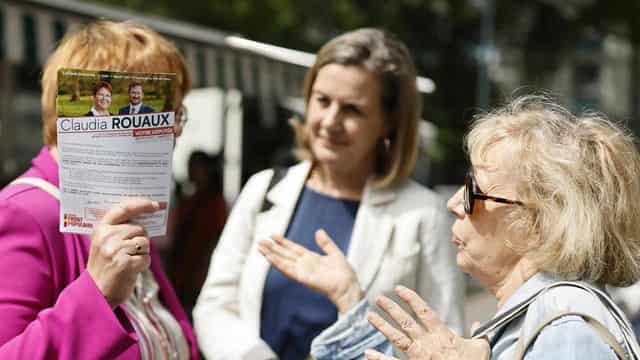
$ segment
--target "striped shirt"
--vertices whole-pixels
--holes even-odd
[[[151,271],[147,269],[138,275],[134,291],[124,305],[128,317],[138,337],[141,359],[146,360],[156,360],[189,359],[189,348],[185,337],[179,324],[169,311],[163,306],[159,299],[159,287]]]

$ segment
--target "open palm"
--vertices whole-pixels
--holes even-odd
[[[359,301],[362,297],[355,272],[340,249],[323,230],[318,230],[315,235],[315,239],[320,248],[325,254],[318,254],[281,236],[274,235],[271,239],[260,241],[258,249],[272,265],[289,278],[325,295],[335,304],[342,313]]]
[[[375,327],[399,350],[404,353],[409,360],[465,360],[469,359],[480,360],[489,360],[491,352],[489,343],[483,339],[466,339],[457,335],[447,327],[425,301],[414,291],[398,285],[395,293],[403,300],[413,312],[415,318],[399,305],[385,296],[379,296],[375,303],[396,323],[389,322],[373,311],[368,314],[368,320]],[[374,350],[367,350],[365,354],[366,360],[398,360],[397,358],[385,355]]]

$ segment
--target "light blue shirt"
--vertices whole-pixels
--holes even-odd
[[[388,355],[392,353],[391,345],[383,335],[366,320],[366,314],[372,309],[365,298],[356,306],[348,312],[339,318],[337,322],[325,330],[317,337],[313,341],[311,347],[311,356],[316,360],[338,360],[363,359],[365,350],[373,348]]]
[[[536,323],[544,320],[549,314],[559,310],[569,310],[589,314],[605,325],[628,353],[620,330],[604,305],[598,299],[579,289],[571,287],[557,287],[546,292],[530,305],[526,315],[514,320],[499,332],[489,335],[492,351],[491,360],[512,360],[514,351],[523,326],[527,329],[534,328]],[[572,360],[617,360],[616,355],[609,347],[580,316],[563,316],[544,328],[525,354],[525,360],[547,360],[551,359]],[[320,334],[312,343],[311,354],[316,360],[334,359],[339,360],[362,359],[366,349],[374,348],[388,355],[393,355],[393,348],[386,338],[366,321],[366,314],[372,307],[364,300],[342,317],[333,325]],[[521,286],[507,301],[498,312],[496,316],[509,310],[546,286],[558,280],[542,273],[538,273]]]

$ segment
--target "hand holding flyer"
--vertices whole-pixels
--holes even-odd
[[[174,76],[170,74],[133,74],[110,72],[95,72],[71,70],[60,70],[59,77],[57,134],[58,138],[60,187],[61,194],[60,231],[89,234],[108,209],[124,199],[134,197],[151,199],[161,204],[161,210],[151,214],[138,216],[135,221],[144,225],[149,237],[158,236],[166,234],[167,211],[171,188],[171,165],[174,136],[175,115],[173,111],[159,112],[153,109],[174,109],[172,102]],[[144,89],[152,90],[155,103],[143,104]],[[82,84],[92,102],[82,106]],[[116,89],[121,89],[120,95]]]

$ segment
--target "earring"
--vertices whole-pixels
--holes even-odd
[[[391,143],[390,139],[387,137],[386,136],[383,140],[383,144],[386,152],[388,152],[390,151]]]

